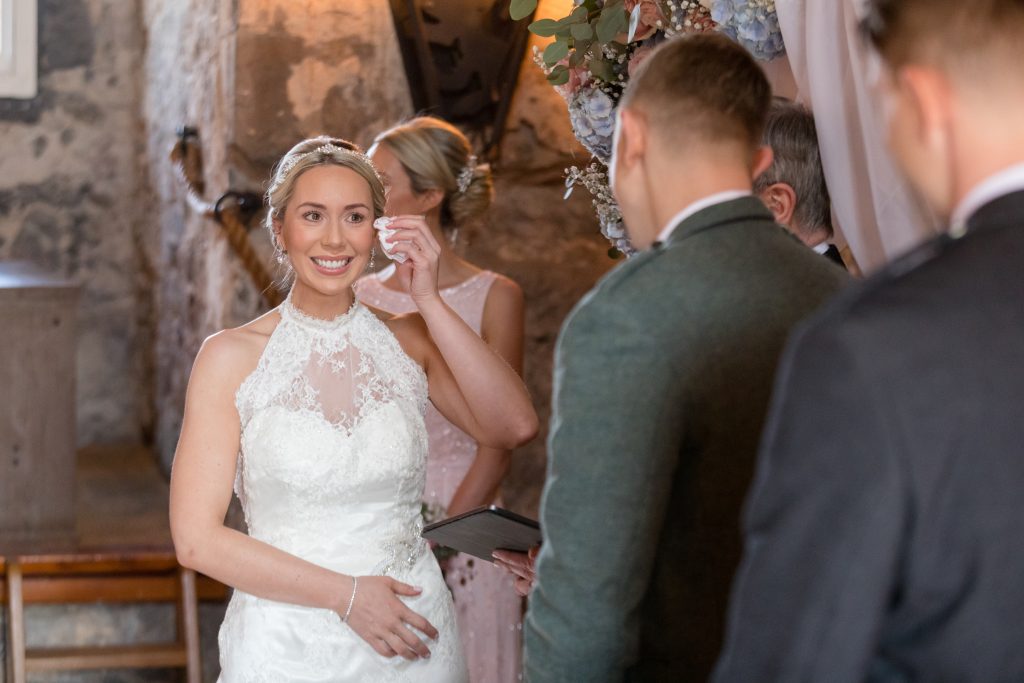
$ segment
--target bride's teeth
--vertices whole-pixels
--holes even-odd
[[[315,258],[313,258],[314,263],[324,268],[334,270],[342,268],[350,262],[351,258],[336,260],[330,260]]]

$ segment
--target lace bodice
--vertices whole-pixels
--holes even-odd
[[[475,459],[477,448],[475,440],[444,417],[433,405],[429,405],[425,417],[429,440],[429,453],[424,500],[434,518],[443,516],[452,498]],[[439,291],[443,298],[477,334],[481,333],[483,314],[488,295],[497,275],[490,271],[482,271],[459,284]],[[356,283],[356,294],[360,300],[374,307],[396,314],[417,311],[416,305],[409,295],[389,288],[383,283],[395,272],[392,266],[378,273],[364,277]]]
[[[252,374],[241,384],[235,399],[241,422],[241,448],[235,488],[242,503],[251,536],[322,565],[345,573],[401,575],[422,548],[421,496],[424,484],[427,444],[423,415],[427,402],[427,382],[421,367],[406,355],[388,327],[358,301],[348,312],[330,321],[307,317],[288,298],[279,309],[281,318]]]

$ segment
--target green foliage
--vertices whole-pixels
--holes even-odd
[[[537,9],[538,0],[511,0],[510,7],[510,15],[512,19],[517,21],[527,17]]]

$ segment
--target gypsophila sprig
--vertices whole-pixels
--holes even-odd
[[[595,161],[582,169],[575,166],[566,169],[566,199],[571,195],[577,184],[583,185],[592,195],[592,201],[602,233],[622,255],[631,256],[635,251],[627,237],[620,210],[611,190],[606,166],[599,161]]]

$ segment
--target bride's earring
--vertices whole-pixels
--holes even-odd
[[[459,232],[459,228],[455,227],[450,231],[449,236],[449,243],[452,248],[455,248],[457,245]]]
[[[375,247],[371,247],[371,253],[367,268],[368,271],[373,271],[375,266],[375,261],[376,251]]]

